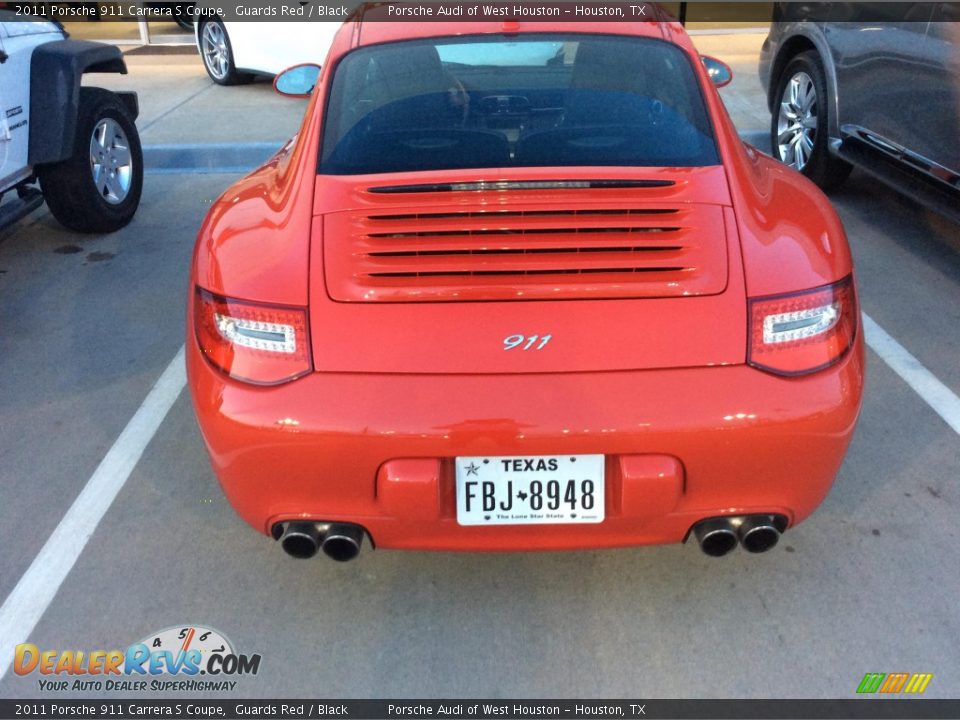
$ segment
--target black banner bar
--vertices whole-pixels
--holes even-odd
[[[28,719],[85,718],[122,720],[126,718],[179,718],[193,720],[213,718],[260,718],[285,720],[351,718],[355,720],[420,720],[424,718],[454,720],[542,720],[554,718],[586,718],[600,720],[648,718],[671,719],[732,718],[782,720],[861,718],[889,719],[950,720],[960,717],[960,700],[899,699],[873,697],[845,700],[429,700],[247,700],[243,701],[177,700],[0,700],[0,718],[21,718]]]
[[[12,12],[5,20],[39,20],[107,22],[120,21],[172,22],[181,19],[201,20],[215,16],[228,21],[289,21],[337,22],[356,17],[362,6],[364,19],[378,22],[537,21],[585,22],[589,21],[638,22],[655,19],[652,4],[641,0],[491,0],[395,0],[365,3],[360,0],[199,0],[188,2],[153,2],[146,0],[129,0],[118,2],[0,2],[0,8]],[[687,23],[710,22],[769,22],[780,13],[801,14],[806,18],[834,22],[899,22],[956,21],[960,16],[960,2],[787,2],[661,2],[661,6],[674,18],[683,18]]]

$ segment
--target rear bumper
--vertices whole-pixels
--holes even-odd
[[[792,525],[809,515],[827,495],[852,435],[861,403],[864,367],[862,339],[840,364],[807,378],[778,378],[744,366],[652,371],[530,375],[391,375],[316,373],[283,386],[263,388],[237,384],[210,367],[191,338],[187,344],[187,365],[194,405],[215,472],[229,501],[247,522],[264,534],[276,523],[297,518],[362,524],[378,547],[441,550],[497,550],[574,549],[682,542],[694,523],[709,516],[772,513],[785,515]],[[568,454],[606,454],[606,520],[596,525],[461,527],[456,520],[454,456]]]

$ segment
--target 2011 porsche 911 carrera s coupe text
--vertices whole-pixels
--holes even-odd
[[[366,536],[376,547],[439,550],[577,549],[680,542],[692,535],[707,554],[766,550],[824,500],[842,461],[861,406],[864,357],[852,263],[843,228],[828,201],[808,179],[741,143],[724,108],[705,64],[677,23],[365,23],[359,16],[340,29],[322,69],[298,67],[278,77],[315,83],[301,130],[269,163],[229,189],[213,206],[199,233],[191,271],[187,347],[189,382],[199,424],[222,489],[243,519],[297,557],[354,558]]]

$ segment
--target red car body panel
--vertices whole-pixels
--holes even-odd
[[[682,28],[674,23],[517,23],[519,32],[617,33],[670,39],[691,55],[714,129],[721,165],[704,168],[534,168],[404,173],[373,176],[317,176],[321,114],[337,59],[357,46],[421,37],[503,32],[503,23],[446,23],[347,23],[336,38],[297,138],[262,168],[223,193],[200,230],[193,262],[188,314],[187,369],[197,417],[217,476],[236,511],[257,530],[269,534],[276,523],[299,519],[349,522],[363,526],[378,547],[471,550],[564,549],[678,542],[703,518],[760,513],[783,515],[792,525],[808,516],[826,496],[842,461],[860,410],[864,371],[862,332],[858,329],[849,352],[827,369],[799,377],[780,377],[747,365],[748,327],[747,298],[810,290],[852,275],[852,261],[842,226],[825,196],[802,176],[743,145]],[[524,285],[537,299],[510,296],[509,282],[471,283],[466,296],[431,282],[382,283],[371,298],[353,272],[369,248],[368,217],[474,211],[478,200],[506,212],[593,208],[670,208],[691,221],[682,230],[693,245],[704,241],[704,275],[686,288],[627,279],[612,289],[587,282],[563,283],[560,300],[538,296],[542,286]],[[457,524],[453,460],[457,456],[533,456],[559,453],[606,455],[606,520],[596,525],[508,525],[467,527]],[[229,378],[204,358],[194,326],[195,287],[240,300],[308,308],[313,372],[286,384],[262,388]],[[376,184],[596,178],[669,178],[675,186],[630,192],[612,189],[383,195],[368,192]],[[509,334],[553,334],[549,352],[505,353],[498,341]]]
[[[651,371],[528,375],[413,375],[318,373],[277,388],[247,388],[226,380],[204,360],[192,341],[188,359],[190,385],[213,465],[230,502],[247,522],[266,534],[276,522],[305,518],[360,523],[380,547],[465,550],[565,549],[682,541],[694,523],[706,517],[760,512],[786,514],[792,525],[809,515],[824,498],[842,461],[858,415],[863,377],[863,352],[860,344],[839,364],[810,378],[779,378],[745,366]],[[607,520],[599,525],[460,527],[456,522],[451,458],[458,456],[553,454],[560,445],[573,454],[607,454]],[[653,456],[652,464],[625,480],[620,465]],[[389,464],[410,461],[389,481]],[[661,477],[660,458],[669,459],[668,479]]]
[[[513,278],[506,284],[494,277],[494,284],[471,283],[474,295],[458,291],[463,300],[515,300],[517,295],[541,298],[498,304],[494,313],[486,303],[465,306],[463,302],[422,302],[421,294],[434,301],[446,288],[427,294],[422,284],[402,295],[403,303],[380,299],[388,291],[401,295],[401,287],[379,287],[374,301],[334,302],[327,273],[349,277],[349,271],[330,261],[331,255],[361,254],[340,224],[330,221],[343,213],[332,212],[314,223],[311,262],[311,322],[315,369],[324,371],[410,373],[551,373],[742,364],[746,347],[744,290],[735,219],[728,207],[695,204],[682,187],[669,189],[674,197],[624,200],[622,191],[605,190],[588,199],[576,196],[576,208],[652,205],[682,208],[667,224],[684,224],[690,243],[712,244],[707,270],[712,270],[713,294],[698,298],[690,282],[676,279],[677,291],[645,276],[640,282],[629,278],[621,284],[599,283],[577,279],[537,286]],[[504,352],[500,343],[477,343],[477,321],[491,337],[502,338],[518,332],[553,335],[550,352],[533,352],[515,356]],[[543,212],[546,207],[570,207],[569,191],[548,194],[535,191],[510,193],[510,211],[522,208]],[[643,317],[642,326],[626,333],[621,322],[596,322],[596,317]],[[726,184],[716,168],[703,174],[713,195]],[[335,180],[331,196],[314,207],[337,207],[336,202],[348,200],[337,195]],[[408,205],[389,204],[376,212],[403,213],[413,209]],[[437,347],[469,348],[469,352],[424,352]],[[509,262],[495,255],[487,267],[509,267]],[[702,321],[715,315],[731,319],[729,325]],[[539,288],[555,293],[556,300],[534,295]],[[581,298],[604,297],[590,302],[566,302],[570,297]],[[550,257],[571,263],[565,252]],[[715,199],[703,192],[690,194],[697,198]],[[682,342],[677,342],[677,327],[684,327]],[[652,297],[636,298],[652,286]],[[330,340],[350,336],[349,344]],[[562,173],[567,178],[590,170]],[[421,208],[430,208],[431,199],[425,198]],[[539,176],[560,172],[540,169]],[[609,299],[613,292],[630,298]],[[598,262],[592,252],[587,262]],[[551,237],[553,248],[562,243]],[[363,334],[352,331],[365,326]]]

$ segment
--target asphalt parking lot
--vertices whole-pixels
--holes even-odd
[[[495,555],[366,551],[354,564],[293,560],[234,516],[209,467],[186,391],[176,394],[188,266],[196,230],[212,201],[238,174],[208,163],[239,143],[278,145],[296,130],[304,103],[275,97],[268,83],[232,88],[213,87],[194,56],[131,56],[131,75],[103,83],[140,91],[142,139],[153,162],[138,215],[130,226],[108,237],[81,236],[65,230],[43,209],[0,236],[0,600],[17,593],[28,602],[0,612],[0,675],[19,641],[53,649],[119,649],[165,627],[196,624],[220,629],[240,651],[263,655],[260,674],[238,679],[237,697],[852,697],[865,672],[928,672],[934,675],[926,697],[960,697],[960,530],[960,421],[955,408],[960,385],[960,229],[858,174],[834,198],[852,243],[870,347],[866,399],[857,433],[832,492],[814,517],[787,533],[774,551],[756,557],[740,551],[718,560],[705,557],[694,544],[594,552]],[[134,428],[146,447],[141,457],[112,457],[111,462],[136,464],[103,516],[78,535],[61,537],[54,532],[166,369],[172,407],[153,410],[157,432]],[[765,131],[767,119],[755,70],[761,35],[695,37],[702,50],[730,61],[737,76],[724,98],[742,133]],[[10,670],[0,680],[1,697],[55,697]],[[83,548],[60,584],[56,571],[27,573],[50,536],[49,557],[58,561]],[[889,337],[942,384],[938,387],[907,360],[906,380],[890,364],[897,351]],[[222,144],[220,154],[196,148],[177,156],[175,147]]]

